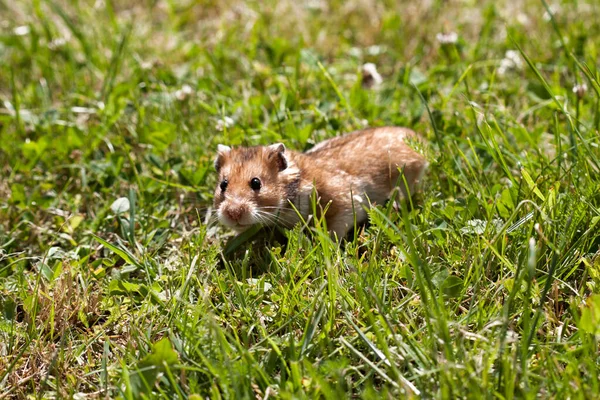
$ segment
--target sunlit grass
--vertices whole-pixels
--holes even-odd
[[[284,2],[0,1],[0,358],[0,397],[177,398],[344,398],[593,398],[598,396],[600,315],[600,149],[600,76],[597,70],[600,9],[594,2],[483,1],[451,2]],[[283,232],[264,232],[252,243],[216,226],[211,203],[216,177],[211,166],[217,143],[249,145],[279,142],[301,151],[322,140],[364,126],[407,125],[428,139],[423,151],[430,164],[422,192],[409,204],[381,206],[370,211],[370,224],[339,247],[318,223]],[[384,81],[370,88],[361,81],[362,65],[374,62]]]

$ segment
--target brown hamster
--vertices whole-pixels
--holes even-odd
[[[281,143],[265,146],[232,148],[219,144],[215,165],[219,179],[214,195],[214,203],[219,221],[225,226],[242,231],[255,224],[293,226],[300,220],[298,212],[305,221],[312,212],[311,197],[315,189],[321,210],[327,209],[324,217],[329,231],[342,238],[354,224],[355,213],[357,223],[363,223],[368,218],[364,206],[383,203],[389,199],[396,187],[406,196],[405,186],[399,172],[403,171],[410,193],[415,190],[427,166],[425,158],[406,144],[404,139],[417,136],[414,132],[406,128],[394,127],[381,127],[357,131],[321,142],[305,153],[290,151]]]

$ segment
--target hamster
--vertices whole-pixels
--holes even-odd
[[[357,131],[321,142],[308,151],[303,153],[288,150],[282,143],[263,146],[233,148],[219,144],[214,165],[219,176],[214,195],[214,204],[219,221],[224,225],[238,231],[242,231],[256,224],[292,227],[302,218],[306,221],[312,212],[311,197],[316,191],[318,212],[326,211],[324,216],[329,233],[342,239],[354,225],[355,217],[358,224],[364,223],[368,216],[364,207],[370,204],[382,204],[391,197],[396,189],[400,189],[400,196],[406,196],[406,186],[411,194],[416,189],[428,164],[425,158],[406,144],[405,138],[419,138],[412,130],[399,127],[380,127]],[[399,171],[403,171],[407,184],[405,185]]]

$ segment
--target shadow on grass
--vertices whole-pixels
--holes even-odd
[[[225,268],[225,262],[242,268],[250,267],[254,273],[262,274],[268,271],[273,260],[273,249],[278,248],[278,254],[285,255],[289,240],[289,230],[278,226],[264,226],[256,225],[228,240],[223,250],[223,256],[220,262],[221,268]],[[367,220],[351,228],[337,245],[341,251],[345,251],[347,244],[353,242],[371,227],[371,221]],[[419,194],[412,196],[411,201],[402,200],[399,204],[386,203],[382,206],[389,213],[400,213],[403,206],[408,210],[420,207],[423,199]],[[313,226],[307,227],[301,231],[310,238],[311,242],[315,243],[315,231]],[[358,246],[358,255],[361,256],[367,249],[363,246]]]
[[[283,254],[287,250],[288,238],[285,229],[278,227],[267,227],[256,225],[228,240],[223,250],[223,256],[221,259],[220,266],[225,269],[225,262],[243,267],[250,266],[255,273],[262,274],[268,271],[272,260],[272,247],[280,247]]]

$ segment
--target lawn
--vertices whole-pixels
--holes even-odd
[[[597,1],[487,0],[374,1],[102,0],[0,0],[0,398],[221,398],[225,399],[308,398],[597,398],[600,394],[600,5]],[[266,230],[258,240],[238,238],[215,222],[212,198],[217,179],[213,165],[217,144],[250,145],[284,142],[290,149],[305,150],[322,140],[366,126],[405,125],[427,138],[422,150],[430,164],[421,193],[400,207],[382,206],[370,210],[370,223],[338,247],[317,224],[279,233]],[[382,82],[362,76],[366,62],[375,64]]]

